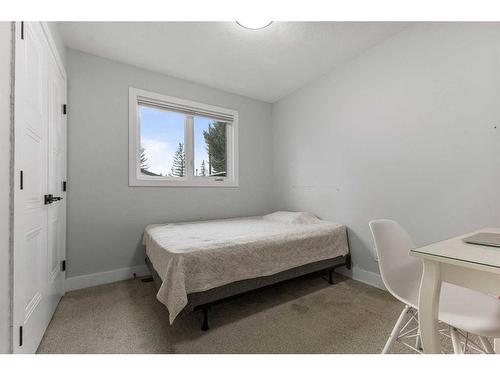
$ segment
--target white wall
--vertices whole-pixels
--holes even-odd
[[[500,24],[447,24],[419,24],[398,34],[275,104],[273,108],[274,196],[278,208],[311,211],[324,218],[347,224],[354,263],[361,269],[378,273],[378,267],[372,256],[372,242],[367,222],[375,218],[393,218],[406,227],[418,245],[445,238],[486,226],[500,226]]]
[[[11,22],[0,22],[0,131],[0,353],[5,353],[10,352],[10,271],[10,251],[9,247],[10,227],[10,212],[9,208],[10,202],[10,127],[11,59]]]
[[[58,53],[60,59],[63,66],[66,66],[66,47],[65,47],[59,27],[58,22],[47,22],[52,38]]]
[[[67,53],[69,121],[68,138],[68,233],[67,242],[68,276],[72,277],[144,264],[144,252],[140,242],[146,224],[269,213],[271,209],[272,188],[271,123],[271,106],[268,104],[100,58],[69,49]],[[128,187],[128,90],[129,86],[238,110],[239,114],[239,160],[240,188],[184,188]]]

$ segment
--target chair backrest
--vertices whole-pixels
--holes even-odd
[[[414,244],[409,235],[400,224],[392,220],[384,219],[370,221],[369,225],[374,239],[375,247],[378,257],[381,276],[386,287],[394,296],[403,302],[414,307],[418,306],[418,294],[422,272],[422,261],[409,255],[409,251],[414,248]]]

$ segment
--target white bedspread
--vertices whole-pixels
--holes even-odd
[[[163,282],[157,296],[158,300],[167,306],[171,324],[187,303],[187,294],[204,291],[237,281],[270,275],[306,264],[348,254],[346,229],[344,225],[320,220],[307,213],[278,212],[265,216],[169,224],[158,224],[150,225],[145,229],[144,240],[147,254]]]

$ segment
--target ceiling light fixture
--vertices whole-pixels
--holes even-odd
[[[261,21],[252,20],[248,21],[236,21],[237,24],[242,27],[248,29],[253,30],[257,30],[262,29],[267,27],[273,23],[273,21]]]

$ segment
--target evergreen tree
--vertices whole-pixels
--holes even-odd
[[[148,170],[149,168],[148,161],[147,157],[145,153],[145,148],[141,146],[140,149],[140,169],[143,170]]]
[[[200,166],[199,175],[200,176],[206,176],[207,174],[207,170],[205,160],[203,160]]]
[[[183,143],[179,143],[178,147],[174,155],[174,159],[173,162],[169,176],[174,177],[183,177],[185,174],[186,167],[186,163],[184,145]]]
[[[215,121],[209,125],[208,131],[204,131],[203,134],[205,141],[209,159],[208,164],[208,175],[217,174],[224,176],[226,175],[226,123],[217,121]]]

